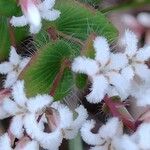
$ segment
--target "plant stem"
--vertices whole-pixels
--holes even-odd
[[[82,45],[80,46],[84,46],[84,43],[80,40],[79,39],[65,34],[59,31],[58,34],[61,38],[62,37],[67,40],[71,40],[76,43]]]
[[[58,34],[56,30],[54,29],[56,28],[50,27],[47,29],[47,31],[50,37],[54,42],[58,40]]]
[[[73,139],[69,141],[69,150],[83,150],[82,140],[79,134],[78,133],[77,137],[76,137]]]
[[[10,42],[13,47],[16,47],[16,41],[15,36],[14,29],[9,22],[8,24],[9,28],[8,26],[9,29],[8,32],[9,30]]]
[[[106,105],[109,109],[109,110],[114,117],[117,117],[122,120],[123,124],[128,128],[133,131],[137,130],[136,129],[135,121],[124,106],[117,107],[119,106],[115,103],[117,102],[113,102],[111,98],[106,95],[104,99],[104,101]],[[120,113],[122,112],[118,109],[120,109],[124,112]],[[124,113],[125,111],[126,113],[126,114]]]
[[[50,91],[50,95],[53,96],[54,96],[58,86],[63,76],[65,69],[70,67],[70,61],[66,60],[64,60],[61,66],[60,70],[57,74],[52,84],[51,90]]]

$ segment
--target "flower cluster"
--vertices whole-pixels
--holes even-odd
[[[23,16],[17,17],[13,16],[10,21],[11,24],[16,27],[20,27],[24,26],[28,24],[30,25],[30,32],[36,34],[34,33],[38,33],[40,30],[42,25],[41,24],[41,18],[42,18],[49,21],[53,21],[57,19],[60,15],[60,13],[59,11],[54,9],[53,7],[55,4],[55,0],[46,0],[42,1],[38,0],[20,0],[20,3],[23,14]]]
[[[59,147],[61,143],[63,138],[70,139],[74,138],[77,134],[82,125],[85,121],[87,117],[87,112],[85,108],[81,105],[74,110],[78,113],[78,117],[75,119],[73,118],[73,114],[67,106],[58,102],[53,102],[53,98],[48,95],[38,95],[34,97],[27,98],[24,90],[24,81],[17,81],[12,88],[12,95],[9,97],[5,97],[0,105],[1,114],[0,115],[0,120],[11,116],[12,118],[9,129],[9,131],[15,138],[20,139],[24,139],[26,133],[33,141],[29,140],[25,146],[24,150],[29,150],[25,147],[29,148],[34,147],[33,150],[40,146],[46,149],[55,150]],[[11,149],[11,139],[7,133],[0,137],[0,143],[1,147],[5,150]],[[49,124],[48,125],[50,132],[45,132],[45,124]],[[6,145],[4,144],[9,143]]]
[[[121,122],[116,118],[111,118],[110,120],[98,130],[98,133],[92,133],[92,128],[94,128],[94,122],[93,120],[85,122],[81,129],[81,135],[84,141],[90,145],[92,145],[95,147],[91,147],[90,150],[148,150],[150,149],[150,145],[149,141],[150,137],[150,124],[148,123],[144,123],[139,127],[135,133],[129,136],[130,135],[123,134],[123,127]]]
[[[9,88],[17,81],[18,77],[21,72],[26,66],[30,60],[30,58],[29,57],[23,58],[19,55],[17,53],[15,48],[13,47],[11,47],[10,56],[9,55],[9,60],[8,62],[4,62],[0,64],[0,73],[6,75],[7,75],[6,78],[6,80],[4,82],[4,88]]]
[[[137,38],[135,34],[128,30],[125,33],[124,37],[122,39],[122,43],[125,47],[125,48],[124,52],[120,52],[116,53],[111,52],[107,41],[104,37],[96,37],[94,41],[95,55],[95,60],[82,56],[75,58],[72,64],[72,70],[77,73],[82,73],[87,74],[92,83],[91,91],[89,95],[86,97],[88,101],[92,103],[96,103],[101,102],[101,101],[107,93],[110,96],[118,95],[119,96],[124,100],[125,99],[130,95],[136,97],[136,94],[134,94],[130,91],[134,91],[131,89],[136,89],[134,85],[139,83],[137,82],[143,82],[137,87],[147,85],[148,82],[149,84],[150,75],[150,71],[148,67],[145,63],[150,57],[150,46],[146,46],[142,48],[138,49],[138,42]],[[150,103],[142,102],[146,104]],[[146,96],[142,95],[144,96],[146,100]],[[142,92],[139,93],[143,94]]]

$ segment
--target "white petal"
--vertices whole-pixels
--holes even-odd
[[[11,142],[9,137],[7,133],[3,134],[5,135],[0,136],[0,149],[3,150],[12,150],[11,146]]]
[[[98,146],[92,147],[88,150],[108,150],[108,144],[106,142],[105,145],[101,144],[104,146]]]
[[[63,131],[64,135],[63,135],[65,139],[66,139],[70,140],[75,138],[77,136],[79,129],[75,127],[73,129],[72,127],[64,130]]]
[[[137,132],[139,141],[138,142],[141,149],[147,149],[145,150],[150,149],[150,141],[149,143],[150,135],[150,124],[148,123],[145,123],[141,124],[142,125],[138,128]]]
[[[67,139],[71,139],[75,137],[77,135],[78,131],[81,127],[84,122],[85,122],[88,115],[86,109],[81,105],[75,110],[78,114],[78,117],[73,121],[71,125],[68,129],[64,130],[66,140]]]
[[[31,24],[30,27],[30,33],[35,34],[39,32],[41,30],[42,24],[40,24],[37,26],[35,26]]]
[[[109,86],[107,90],[107,94],[109,97],[118,96],[119,96],[119,94],[114,86]]]
[[[58,110],[60,117],[60,128],[64,128],[64,129],[70,126],[73,120],[73,114],[69,109],[67,106],[63,106],[62,108],[61,105],[58,109]]]
[[[49,133],[44,132],[40,129],[38,125],[34,114],[29,114],[25,116],[24,120],[24,124],[26,131],[31,137],[39,142],[42,147],[49,150],[53,150],[58,149],[58,148],[60,145],[62,141],[62,134],[61,130],[57,129],[53,132]]]
[[[30,112],[34,112],[35,113],[41,110],[47,106],[51,103],[52,103],[53,99],[54,98],[50,96],[45,94],[46,95],[37,95],[36,97],[30,98],[29,99],[26,103],[27,105],[27,107]]]
[[[72,70],[77,73],[83,73],[91,76],[95,74],[99,71],[99,67],[96,61],[92,59],[84,57],[80,57],[80,56],[76,58],[75,58],[72,64]]]
[[[108,40],[103,37],[97,37],[94,41],[94,47],[96,52],[96,56],[95,59],[100,62],[101,65],[103,66],[107,64],[109,60],[110,51],[109,46],[107,41]]]
[[[18,115],[14,116],[11,122],[10,127],[11,128],[9,128],[11,132],[16,138],[20,139],[23,135],[24,130],[23,129],[23,116],[21,115]]]
[[[122,76],[118,73],[114,73],[110,75],[110,82],[117,90],[119,94],[119,95],[122,99],[126,99],[129,95],[130,83],[131,82],[127,80]]]
[[[27,25],[28,22],[25,16],[23,15],[24,16],[17,17],[13,16],[10,21],[11,24],[15,27],[22,27],[26,25]]]
[[[73,126],[79,128],[80,128],[87,118],[88,116],[87,110],[81,105],[80,106],[75,109],[75,110],[78,114],[78,116],[73,122]]]
[[[42,11],[41,14],[42,18],[44,18],[46,20],[53,21],[57,19],[58,17],[59,19],[60,13],[61,15],[60,11],[53,9],[52,10]]]
[[[140,90],[136,91],[136,93],[134,95],[137,101],[137,105],[139,106],[143,106],[150,105],[150,88],[145,88],[147,89],[142,89],[139,91]]]
[[[17,53],[15,48],[12,46],[11,45],[11,49],[9,59],[10,63],[15,66],[19,65],[20,61],[20,57]]]
[[[120,125],[121,125],[118,118],[110,118],[112,119],[108,120],[106,124],[102,126],[99,130],[99,133],[101,136],[102,137],[105,139],[114,138],[119,132]]]
[[[8,98],[7,98],[3,100],[2,106],[4,110],[5,111],[11,115],[15,115],[16,113],[20,112],[20,110],[15,102],[11,100]]]
[[[104,76],[100,75],[99,76],[95,76],[93,79],[91,90],[90,94],[89,94],[86,96],[87,100],[91,103],[97,103],[101,102],[105,95],[108,87],[108,82],[106,78]]]
[[[37,141],[31,141],[27,143],[22,149],[23,150],[39,150],[39,145]]]
[[[6,81],[5,79],[4,86],[5,88],[9,88],[12,87],[17,80],[18,76],[18,73],[14,71],[13,71],[9,73],[8,74],[6,77]]]
[[[142,61],[143,62],[149,59],[150,57],[150,46],[146,46],[143,48],[139,49],[139,50],[136,55],[136,59],[139,61]]]
[[[18,105],[23,106],[25,105],[25,103],[27,100],[24,89],[24,81],[18,81],[14,84],[12,92],[12,97],[13,95],[14,100]]]
[[[38,7],[40,11],[46,10],[50,9],[48,10],[52,9],[55,4],[55,0],[45,0],[39,4]]]
[[[92,119],[91,121],[86,121],[83,125],[81,129],[81,134],[82,138],[87,144],[92,145],[99,145],[103,143],[105,141],[103,140],[102,139],[98,133],[96,134],[95,134],[91,132],[92,128],[94,128],[95,123]]]
[[[139,13],[139,16],[138,14],[137,19],[140,23],[142,25],[145,27],[150,28],[150,13],[141,12],[143,13]]]
[[[0,120],[4,119],[10,116],[9,115],[3,108],[4,107],[0,105]]]
[[[141,150],[137,147],[139,146],[137,145],[131,140],[129,136],[125,135],[119,138],[114,140],[114,144],[116,149],[119,150]]]
[[[121,74],[124,78],[128,80],[132,80],[135,74],[131,66],[126,66],[128,67],[123,68],[121,72]]]
[[[143,80],[148,81],[150,80],[150,70],[147,65],[143,64],[136,64],[134,65],[135,69],[135,73]]]
[[[12,67],[11,63],[8,62],[4,62],[0,64],[0,73],[2,74],[6,74],[12,71],[13,69],[13,65]]]
[[[27,11],[25,12],[25,16],[26,16],[29,23],[31,25],[35,27],[38,27],[41,23],[41,19],[39,11],[35,4],[31,1],[29,1],[29,3],[27,7]]]
[[[125,45],[126,49],[125,47],[125,52],[130,58],[134,56],[132,55],[135,55],[137,50],[137,46],[138,40],[135,34],[129,30],[126,30],[125,34],[122,40],[123,45]]]
[[[128,61],[127,57],[123,54],[121,53],[117,53],[115,54],[111,54],[109,63],[107,67],[109,70],[119,70],[123,68],[127,65]]]

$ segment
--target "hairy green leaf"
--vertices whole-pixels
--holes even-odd
[[[31,63],[22,75],[21,78],[25,80],[25,84],[27,91],[26,91],[28,96],[32,96],[37,94],[40,93],[46,93],[48,94],[50,92],[53,82],[55,78],[58,74],[60,70],[62,64],[65,59],[69,60],[72,54],[73,49],[72,46],[72,45],[65,41],[61,40],[60,40],[55,43],[48,43],[47,45],[37,52],[36,58],[34,59],[34,63]],[[65,97],[71,90],[74,84],[73,75],[70,69],[65,69],[64,74],[62,77],[61,81],[60,81],[54,96],[55,100],[59,100]]]
[[[98,5],[102,0],[80,0],[81,2],[88,3],[94,6]]]
[[[53,26],[57,31],[62,33],[70,36],[74,38],[78,38],[81,40],[86,40],[89,35],[89,34],[94,32],[99,35],[104,36],[110,41],[114,41],[115,40],[117,36],[117,32],[115,28],[113,26],[103,14],[99,12],[86,7],[87,6],[82,5],[79,3],[72,0],[58,0],[56,4],[56,8],[61,11],[60,19],[59,17],[56,21],[52,22],[45,23],[46,28],[50,27],[48,26]]]
[[[11,16],[18,14],[20,11],[20,7],[17,6],[17,4],[16,0],[0,0],[0,15],[3,16],[8,16],[6,17]]]

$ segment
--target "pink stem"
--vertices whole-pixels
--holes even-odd
[[[106,104],[109,109],[111,113],[114,117],[118,117],[121,121],[122,119],[123,124],[127,127],[133,131],[137,130],[136,129],[136,125],[134,119],[130,116],[132,115],[128,116],[127,116],[119,112],[118,108],[118,104],[115,102],[113,102],[111,98],[106,95],[104,99],[105,104]],[[123,106],[122,105],[123,109],[127,109]]]

